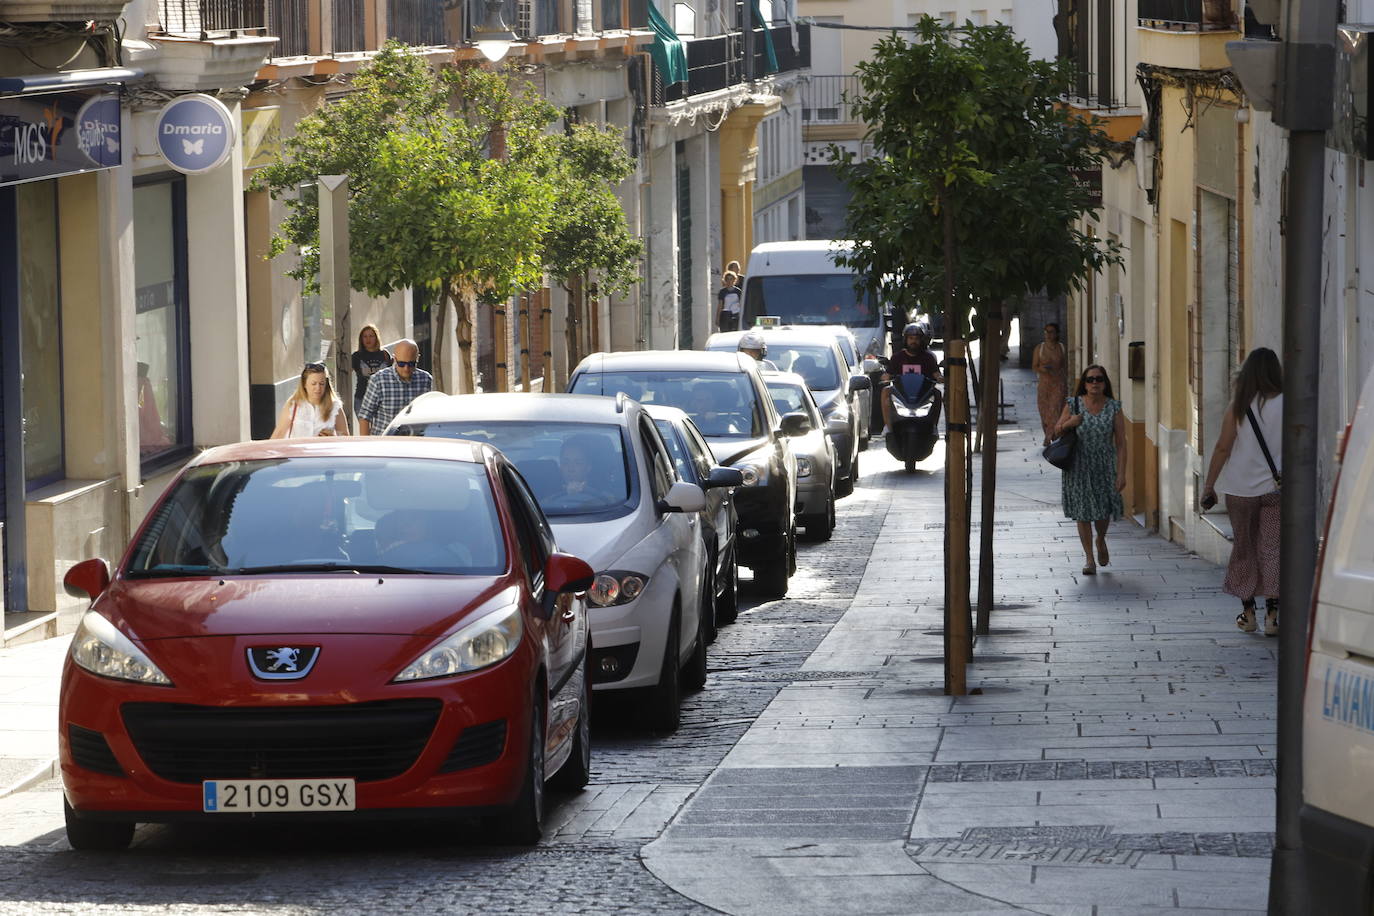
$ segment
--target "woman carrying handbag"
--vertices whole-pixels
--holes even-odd
[[[1077,441],[1071,466],[1063,470],[1062,496],[1065,516],[1076,521],[1085,557],[1082,575],[1095,575],[1098,565],[1107,566],[1110,561],[1106,535],[1111,519],[1121,519],[1123,512],[1122,492],[1126,482],[1127,441],[1120,402],[1114,399],[1110,380],[1103,366],[1093,365],[1083,371],[1072,398],[1067,400],[1054,430],[1055,439],[1062,437],[1067,430],[1077,430]],[[1096,558],[1092,537],[1096,528]]]
[[[1262,596],[1266,601],[1264,635],[1278,635],[1279,594],[1281,447],[1283,404],[1281,363],[1273,350],[1259,347],[1249,354],[1236,377],[1232,403],[1225,414],[1200,496],[1200,504],[1205,511],[1215,504],[1218,492],[1227,497],[1226,506],[1233,530],[1233,546],[1222,590],[1242,600],[1242,611],[1235,620],[1239,630],[1252,633],[1258,629],[1255,598]]]

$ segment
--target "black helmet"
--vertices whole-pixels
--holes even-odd
[[[928,342],[932,336],[928,322],[922,321],[908,323],[903,330],[903,337],[915,335],[923,336]]]

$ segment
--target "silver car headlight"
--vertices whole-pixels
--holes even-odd
[[[648,577],[631,572],[615,570],[609,570],[598,574],[587,593],[588,599],[594,606],[603,607],[625,604],[635,600],[645,589]]]
[[[750,462],[741,462],[733,466],[742,472],[744,487],[768,483],[768,468],[766,464],[757,464]]]
[[[806,478],[812,475],[812,464],[809,457],[799,455],[796,456],[797,468],[797,474],[798,478]]]
[[[95,675],[151,685],[172,686],[170,679],[158,669],[151,659],[105,617],[94,611],[87,611],[82,618],[71,644],[70,655],[75,664]]]
[[[453,676],[482,669],[501,661],[513,654],[518,648],[523,634],[523,624],[519,606],[513,605],[492,612],[465,626],[441,642],[424,652],[394,678],[393,683]]]

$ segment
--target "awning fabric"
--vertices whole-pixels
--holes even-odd
[[[654,31],[656,37],[650,47],[650,54],[666,85],[687,81],[687,63],[685,49],[683,42],[657,9],[652,0],[647,3],[650,28]]]

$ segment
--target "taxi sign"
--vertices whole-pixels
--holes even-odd
[[[760,315],[755,318],[754,328],[777,328],[782,324],[780,316]]]

